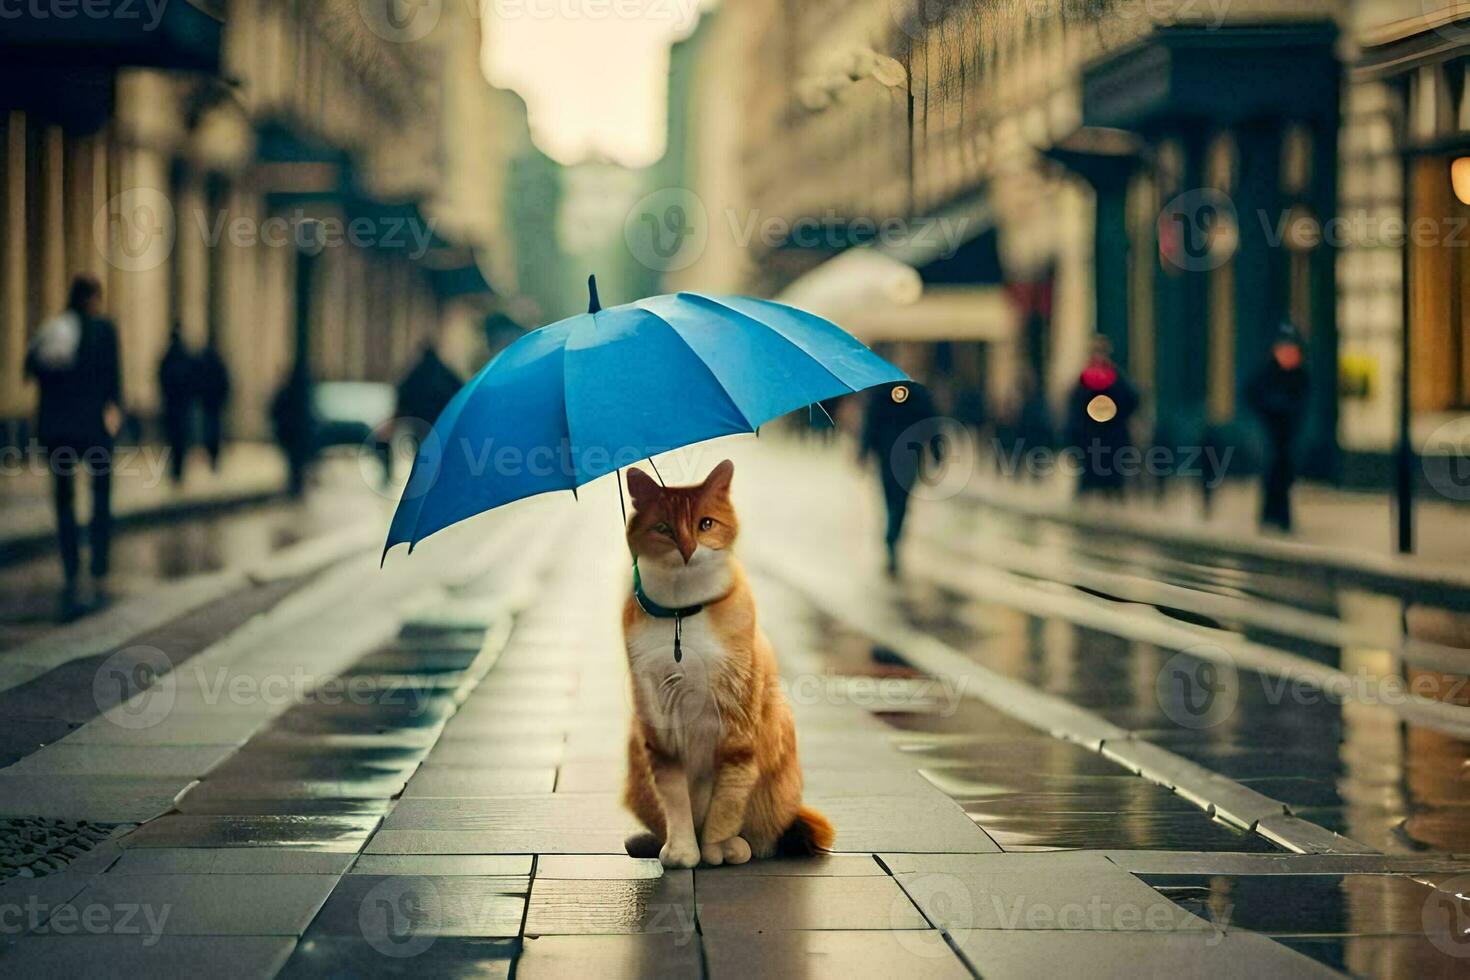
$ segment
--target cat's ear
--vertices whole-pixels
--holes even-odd
[[[727,459],[716,466],[706,479],[703,485],[706,492],[724,494],[728,494],[734,471],[734,462]]]
[[[640,509],[657,498],[661,489],[654,479],[641,470],[635,467],[630,467],[627,473],[627,484],[635,509]]]

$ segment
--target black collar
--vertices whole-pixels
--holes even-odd
[[[635,600],[646,614],[659,619],[681,619],[701,613],[705,605],[698,604],[677,608],[663,606],[652,600],[643,589],[636,560],[633,567],[633,592]]]

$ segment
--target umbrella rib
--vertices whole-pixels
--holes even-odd
[[[814,355],[803,345],[790,337],[786,333],[775,326],[724,303],[713,297],[692,293],[681,293],[679,295],[714,305],[734,316],[763,328],[795,349],[803,356],[816,365],[836,382],[846,388],[848,393],[854,393],[858,391],[850,382],[836,374],[822,359]]]
[[[690,353],[712,379],[745,425],[746,429],[753,432],[757,426],[752,423],[720,377],[683,335],[667,320],[653,311],[639,305],[640,310],[664,325]]]
[[[437,483],[438,475],[438,470],[442,470],[443,461],[449,452],[465,414],[464,409],[475,396],[483,393],[479,387],[482,381],[489,376],[490,372],[510,348],[507,348],[480,369],[467,385],[474,387],[451,426],[450,431],[446,433],[442,440],[441,453],[439,464],[433,480]],[[422,540],[419,536],[419,528],[423,517],[422,499],[419,508],[414,516],[414,520],[409,541],[410,555],[418,542]],[[564,358],[567,338],[563,339],[557,350],[558,354]],[[568,339],[571,333],[568,329]],[[531,337],[534,333],[526,336]],[[488,392],[489,388],[484,390]]]

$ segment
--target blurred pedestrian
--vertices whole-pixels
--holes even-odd
[[[1036,449],[1048,450],[1054,447],[1054,426],[1051,409],[1042,385],[1034,372],[1028,367],[1024,367],[1020,375],[1019,384],[1020,399],[1015,422],[1014,435],[1015,444],[1011,448],[1012,459],[1019,459]],[[1021,475],[1028,477],[1039,477],[1041,473],[1032,473],[1028,467],[1021,466]]]
[[[184,343],[181,326],[175,323],[170,335],[170,339],[157,371],[161,395],[163,427],[170,454],[170,474],[175,485],[181,484],[190,442],[194,401],[196,392],[195,362]]]
[[[931,455],[936,463],[941,461],[943,452],[937,423],[923,424],[935,418],[933,399],[923,387],[910,384],[898,384],[874,389],[868,396],[860,449],[863,458],[873,457],[878,467],[887,517],[884,538],[889,576],[896,577],[899,572],[899,546],[912,488],[921,475],[924,456]]]
[[[292,497],[300,497],[304,491],[309,467],[315,450],[315,428],[311,397],[312,383],[305,367],[296,366],[272,399],[271,414],[276,438],[288,464],[288,488]]]
[[[416,437],[429,429],[463,385],[463,379],[441,359],[433,343],[425,344],[416,362],[398,384],[396,415],[400,422],[413,421]]]
[[[89,532],[90,570],[98,600],[105,599],[105,581],[109,568],[112,459],[114,440],[123,423],[120,367],[117,334],[114,325],[102,316],[102,287],[94,277],[78,276],[71,284],[67,309],[41,326],[27,352],[25,370],[39,385],[38,438],[46,451],[52,476],[58,540],[64,575],[63,606],[68,617],[79,612],[77,584],[81,564],[75,504],[75,477],[79,467],[91,476],[92,508]]]
[[[1139,406],[1138,394],[1111,358],[1111,343],[1099,334],[1094,340],[1090,358],[1068,400],[1067,443],[1080,453],[1081,472],[1077,488],[1079,496],[1097,493],[1120,497],[1126,484],[1119,460],[1120,451],[1132,444],[1128,425]]]
[[[209,458],[211,469],[218,473],[222,442],[222,423],[224,410],[230,398],[231,381],[228,369],[219,351],[215,339],[211,337],[196,359],[195,377],[202,424],[202,442]]]
[[[1263,475],[1261,523],[1288,533],[1292,527],[1291,490],[1295,478],[1294,445],[1304,411],[1309,385],[1300,336],[1291,324],[1282,324],[1268,359],[1250,381],[1247,392],[1248,403],[1261,420],[1265,430],[1267,457]]]

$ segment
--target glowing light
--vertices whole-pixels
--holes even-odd
[[[1470,157],[1461,157],[1454,160],[1451,166],[1451,180],[1455,195],[1462,204],[1470,205]]]
[[[1111,422],[1117,415],[1117,406],[1113,399],[1106,395],[1096,395],[1087,405],[1087,413],[1090,419],[1099,423]]]

